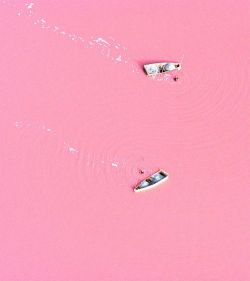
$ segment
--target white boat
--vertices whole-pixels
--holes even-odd
[[[147,75],[155,75],[176,70],[180,70],[181,69],[181,65],[180,63],[172,62],[164,62],[160,63],[148,64],[144,65],[144,68]]]
[[[135,192],[139,192],[148,190],[154,188],[158,186],[164,182],[168,179],[168,175],[165,171],[161,170],[159,170],[159,171],[155,173],[139,183],[134,189]]]

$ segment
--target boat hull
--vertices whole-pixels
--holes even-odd
[[[144,65],[144,69],[147,75],[152,76],[150,75],[155,75],[164,73],[176,70],[180,70],[181,69],[181,65],[180,63],[172,62],[164,62],[160,63],[148,64]]]
[[[135,192],[141,192],[156,188],[157,187],[163,183],[167,181],[169,176],[168,175],[165,171],[161,170],[159,170],[159,171],[148,177],[144,180],[139,183],[134,189]]]

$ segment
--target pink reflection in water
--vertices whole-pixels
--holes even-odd
[[[0,67],[1,90],[0,131],[0,193],[1,249],[0,280],[118,280],[175,281],[248,280],[250,276],[248,263],[250,248],[249,204],[250,124],[249,111],[250,101],[247,57],[249,52],[247,2],[235,3],[226,1],[202,3],[195,1],[152,2],[148,1],[125,2],[109,1],[76,2],[64,1],[2,1],[0,5],[1,62]],[[176,73],[151,79],[142,70],[143,63],[167,61],[182,61],[183,65],[178,81],[172,80]],[[132,190],[137,182],[161,168],[170,174],[169,181],[159,189],[137,195]]]

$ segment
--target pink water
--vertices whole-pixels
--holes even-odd
[[[126,281],[250,281],[250,114],[249,75],[249,1],[37,1],[33,2],[1,0],[0,5],[0,62],[0,91],[1,95],[0,118],[0,280],[7,281],[79,281],[83,280]],[[143,63],[166,60],[183,61],[183,68],[176,83],[168,76],[151,79],[142,72]],[[158,189],[139,194],[133,193],[133,187],[140,179],[160,168],[166,170],[170,176],[168,183]],[[139,175],[139,169],[144,169],[145,175]]]

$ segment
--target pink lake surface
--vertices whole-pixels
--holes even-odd
[[[0,92],[1,96],[0,119],[0,280],[7,281],[195,281],[250,281],[250,163],[249,26],[250,1],[114,1],[36,1],[32,2],[0,0]],[[146,76],[142,70],[143,63],[168,60],[182,61],[183,66],[177,83],[169,75],[152,79]],[[159,168],[166,170],[170,176],[169,181],[158,189],[138,194],[132,191],[136,183]],[[138,173],[141,168],[146,172],[143,176]]]

